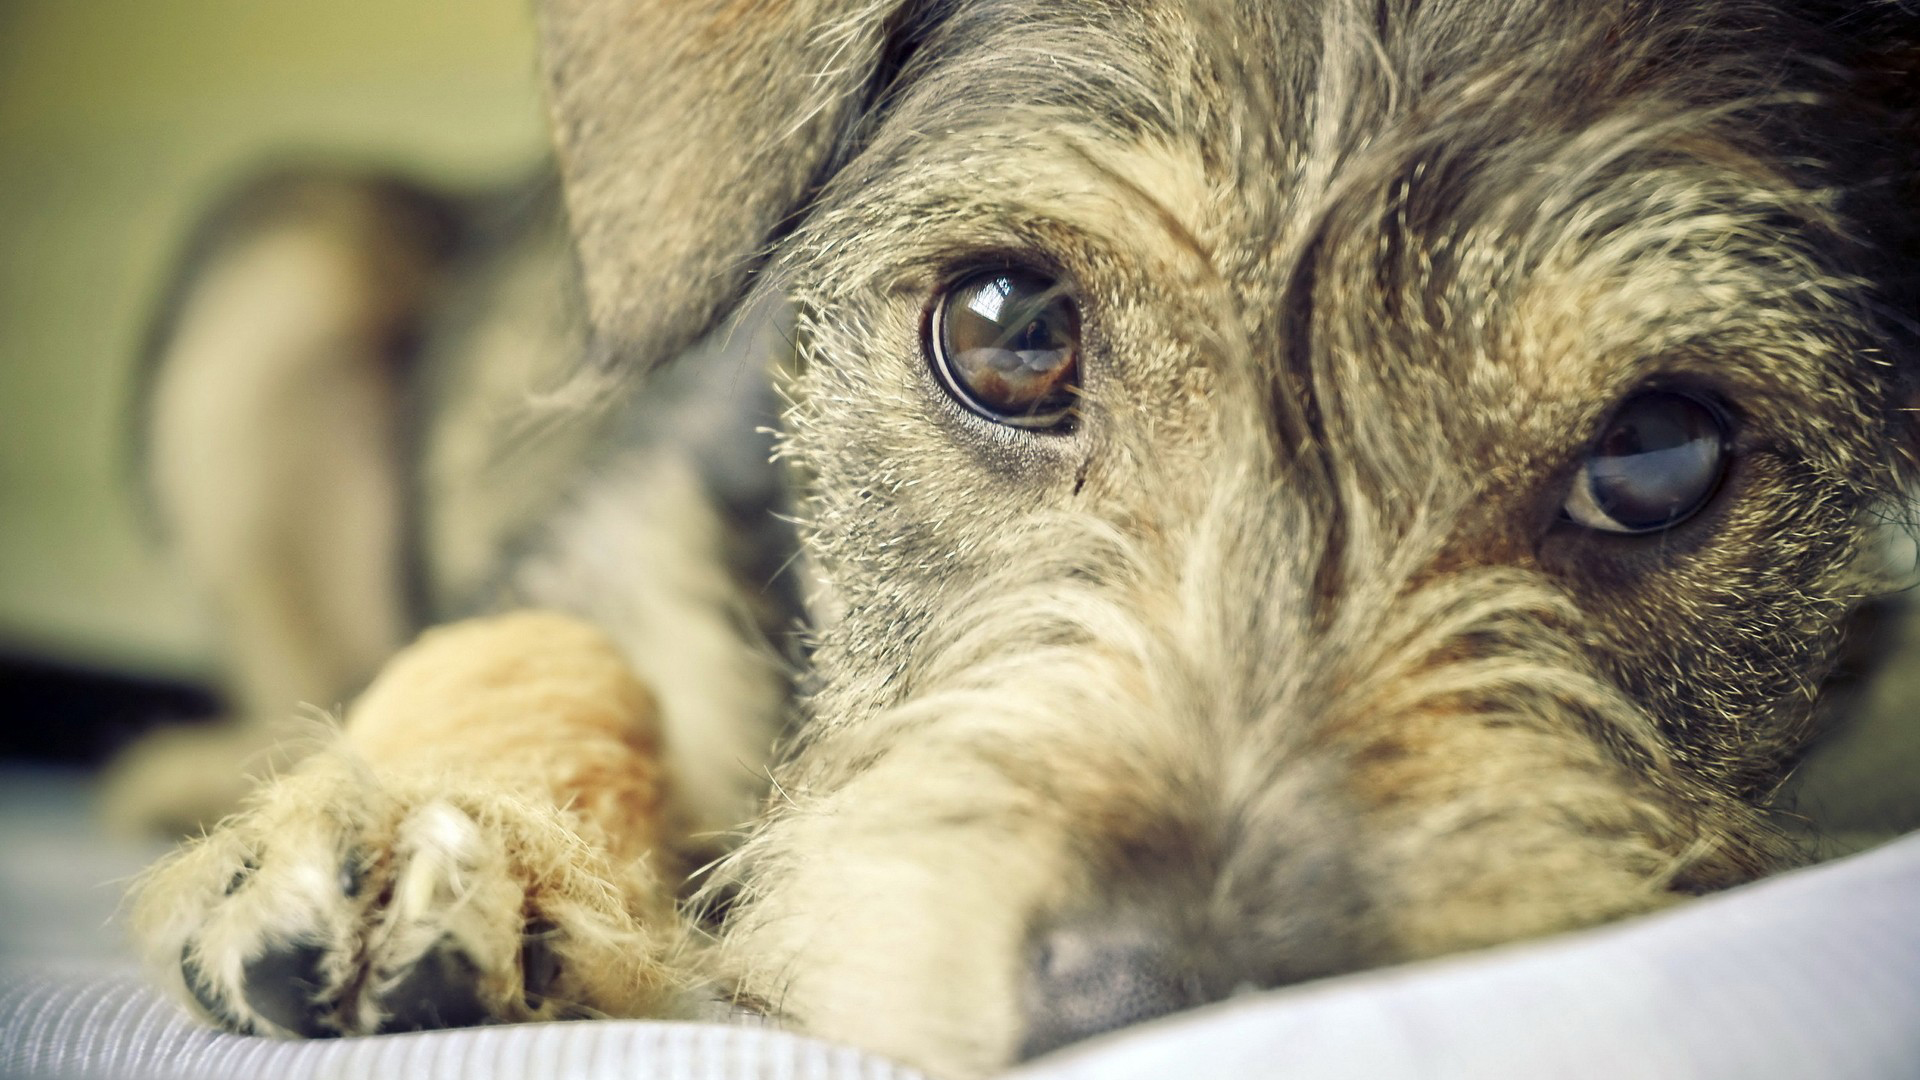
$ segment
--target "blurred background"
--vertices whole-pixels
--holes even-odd
[[[380,161],[441,181],[468,183],[521,174],[545,148],[528,0],[331,0],[326,4],[219,0],[0,0],[0,756],[93,762],[150,716],[207,712],[211,650],[200,611],[140,528],[125,437],[133,362],[148,313],[188,227],[212,196],[251,172],[289,157]]]

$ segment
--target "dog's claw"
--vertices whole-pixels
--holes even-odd
[[[383,1033],[475,1026],[484,1022],[490,1017],[475,988],[481,972],[471,957],[451,936],[440,938],[379,1000],[387,1016],[378,1029]]]
[[[247,1004],[255,1013],[286,1030],[304,1037],[316,1038],[336,1034],[322,1022],[329,1009],[321,996],[326,984],[321,972],[327,953],[323,946],[308,942],[295,942],[284,947],[271,949],[243,966],[243,991]]]

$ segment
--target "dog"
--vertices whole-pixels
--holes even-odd
[[[294,170],[250,186],[203,228],[157,332],[146,423],[158,513],[228,629],[240,712],[359,700],[226,820],[140,881],[133,925],[160,976],[203,1017],[237,1032],[313,1036],[566,1017],[758,1015],[952,1076],[976,1076],[1103,1031],[1241,993],[1621,919],[1765,875],[1796,861],[1771,802],[1818,728],[1822,692],[1862,608],[1890,588],[1875,540],[1915,476],[1915,21],[1897,4],[1825,7],[1740,0],[1317,0],[1307,3],[954,0],[544,0],[539,9],[558,170],[495,196],[452,195],[365,173]]]

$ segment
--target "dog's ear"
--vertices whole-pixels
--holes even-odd
[[[738,296],[759,257],[829,171],[868,103],[877,99],[901,58],[907,0],[542,0],[539,21],[559,161],[595,331],[621,366],[647,367],[673,355],[710,326]]]

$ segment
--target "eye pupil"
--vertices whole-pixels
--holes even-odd
[[[1071,414],[1077,386],[1078,328],[1076,309],[1056,280],[1031,270],[977,272],[948,289],[936,304],[927,345],[932,364],[949,393],[975,412],[1001,423],[1033,429],[1059,428]]]
[[[1725,423],[1719,410],[1690,395],[1671,392],[1648,392],[1628,400],[1618,409],[1588,457],[1564,509],[1577,522],[1602,531],[1625,533],[1651,532],[1670,527],[1694,514],[1718,488],[1727,457]]]

